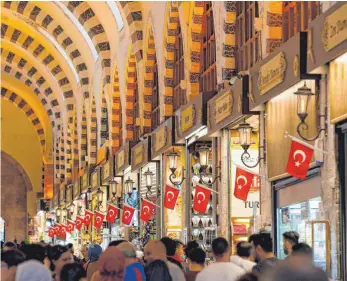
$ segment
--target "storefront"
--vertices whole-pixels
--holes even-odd
[[[215,191],[218,190],[217,184],[220,182],[220,161],[218,161],[217,150],[218,142],[216,138],[207,137],[207,102],[214,96],[214,92],[203,92],[195,98],[175,112],[176,121],[175,140],[176,144],[185,144],[186,147],[185,164],[186,177],[185,182],[185,189],[183,193],[183,201],[185,205],[183,219],[184,230],[182,239],[186,243],[191,240],[195,240],[205,248],[209,250],[213,238],[217,235],[217,226],[216,215],[217,197],[215,192],[211,193],[207,207],[204,212],[196,212],[193,207],[196,185],[203,185]]]
[[[323,14],[319,16],[309,24],[308,34],[307,57],[307,72],[310,73],[320,74],[328,79],[329,105],[329,114],[330,118],[329,122],[335,126],[336,145],[335,152],[337,155],[337,166],[339,174],[340,192],[340,218],[341,240],[341,249],[347,249],[347,233],[346,229],[347,221],[347,185],[347,167],[346,163],[347,153],[347,24],[341,24],[346,22],[347,6],[346,2],[339,2],[335,4]],[[342,250],[341,257],[341,271],[337,273],[337,279],[347,280],[347,252]]]
[[[220,137],[221,151],[220,158],[222,161],[222,169],[227,188],[227,206],[223,205],[225,210],[222,210],[220,215],[227,218],[227,237],[232,237],[233,246],[236,246],[237,242],[247,240],[254,230],[254,225],[255,217],[260,213],[259,192],[260,183],[258,174],[259,172],[259,118],[257,112],[249,112],[249,102],[247,97],[249,81],[248,75],[241,78],[235,81],[234,85],[225,88],[208,102],[208,135],[212,137]],[[246,197],[241,199],[235,196],[235,180],[238,167],[254,173],[251,187]],[[251,137],[239,137],[246,129],[246,124]],[[245,141],[250,142],[245,144],[239,141]],[[242,128],[241,132],[237,129]]]
[[[275,249],[278,256],[283,258],[282,243],[282,233],[291,230],[299,232],[301,241],[308,243],[313,248],[316,265],[321,267],[328,272],[330,271],[330,247],[329,243],[330,231],[329,221],[325,219],[322,210],[320,165],[324,163],[322,154],[315,152],[311,159],[309,172],[305,179],[300,180],[290,176],[286,171],[291,142],[290,138],[284,138],[288,134],[310,145],[321,147],[324,135],[319,128],[325,128],[325,92],[319,90],[321,85],[320,76],[315,74],[306,74],[307,34],[302,32],[295,35],[265,59],[250,69],[250,88],[249,93],[251,110],[265,110],[266,118],[263,125],[266,129],[266,142],[268,149],[266,153],[268,179],[272,184],[272,195],[273,217],[272,230],[274,235]],[[299,151],[301,155],[294,159],[299,166],[306,157],[305,152]],[[320,95],[315,96],[319,91]]]

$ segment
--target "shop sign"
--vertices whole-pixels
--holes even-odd
[[[135,153],[135,162],[134,160],[135,165],[136,165],[140,164],[143,160],[144,149],[143,144],[142,144],[137,147],[136,146]]]
[[[174,121],[175,119],[171,117],[171,118],[167,119],[164,123],[151,133],[151,154],[152,160],[153,160],[159,156],[172,146],[173,142],[173,138],[174,132],[173,133],[174,125]]]
[[[131,151],[132,155],[131,160],[131,168],[132,172],[136,171],[144,165],[148,163],[148,159],[150,159],[150,151],[151,137],[149,136],[141,142],[134,146]]]
[[[129,151],[133,144],[132,142],[127,142],[116,152],[115,157],[115,174],[116,176],[120,176],[123,175],[123,171],[130,166],[130,159],[129,155],[130,151]]]
[[[283,82],[287,64],[286,63],[285,56],[284,52],[281,52],[278,54],[273,58],[261,67],[259,71],[258,82],[258,87],[261,94],[261,96],[279,84]]]
[[[155,146],[156,150],[159,150],[165,146],[167,141],[167,132],[168,130],[166,126],[162,128],[155,134]]]
[[[102,167],[102,180],[103,184],[109,183],[107,182],[113,177],[112,166],[113,166],[112,163],[113,158],[111,158],[107,160]]]
[[[79,197],[80,193],[80,180],[76,180],[74,184],[73,191],[73,198],[75,199]]]
[[[97,189],[99,186],[99,169],[97,168],[95,172],[92,173],[91,178],[91,188],[93,189]]]
[[[184,109],[181,113],[181,119],[180,117],[181,123],[181,131],[184,132],[186,131],[195,125],[196,119],[195,121],[196,116],[196,112],[195,105],[190,105],[188,108]]]
[[[215,111],[214,113],[215,117],[215,123],[218,124],[232,113],[232,103],[233,101],[232,92],[229,90],[216,100]]]
[[[88,181],[88,175],[90,174],[86,173],[82,176],[82,191],[86,191],[88,187],[89,182]]]
[[[122,150],[122,152],[121,150],[117,156],[117,168],[120,169],[125,163],[125,150]]]
[[[325,20],[321,38],[323,43],[324,49],[326,52],[329,51],[347,39],[347,3],[340,8],[328,16],[327,16]]]

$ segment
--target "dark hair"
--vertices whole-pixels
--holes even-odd
[[[38,244],[25,244],[20,247],[20,250],[25,254],[27,262],[29,260],[36,260],[42,263],[43,263],[46,255],[45,254],[45,249],[42,245]]]
[[[53,270],[54,272],[55,267],[53,262],[54,260],[58,260],[61,256],[64,253],[68,251],[68,249],[64,246],[58,245],[56,245],[51,248],[51,252],[49,258],[51,262],[50,268],[52,272]]]
[[[190,253],[188,258],[193,262],[198,264],[203,265],[205,263],[206,255],[205,251],[203,249],[199,248],[194,248]]]
[[[110,242],[108,246],[109,247],[113,246],[117,246],[122,243],[124,242],[128,242],[126,241],[128,240],[122,239],[118,240],[115,240]]]
[[[219,257],[226,253],[229,249],[229,244],[227,240],[221,237],[218,237],[212,241],[212,250],[213,254],[217,257]]]
[[[71,243],[69,243],[65,246],[69,249],[72,249],[73,248],[73,244]]]
[[[177,239],[173,240],[176,242],[177,248],[180,244],[181,245],[184,247],[185,246],[183,242]]]
[[[292,248],[292,255],[299,254],[307,255],[309,256],[313,256],[313,251],[311,247],[308,244],[304,243],[297,243],[299,244],[295,244]]]
[[[3,246],[4,247],[15,248],[16,249],[17,248],[17,244],[13,243],[15,242],[7,241],[9,242],[5,242]]]
[[[268,253],[273,251],[273,247],[272,238],[270,234],[268,233],[259,233],[251,236],[250,239],[252,236],[251,242],[253,242],[254,247],[260,246],[265,252],[269,252]]]
[[[147,281],[173,281],[169,271],[169,269],[165,261],[159,260],[154,260],[146,265],[144,269]]]
[[[190,252],[195,249],[198,248],[199,248],[199,244],[194,240],[193,241],[189,241],[184,249],[184,252],[187,258],[188,257],[189,259]]]
[[[287,240],[293,245],[297,244],[299,240],[299,234],[297,232],[293,231],[287,231],[289,232],[285,232],[282,234],[283,238]]]
[[[248,273],[244,275],[239,278],[238,281],[258,281],[258,277],[254,274],[252,273]]]
[[[160,241],[165,245],[167,253],[167,256],[174,256],[176,251],[177,245],[177,243],[172,239],[168,237],[162,237]]]
[[[7,264],[8,268],[13,267],[11,266],[16,266],[21,263],[25,261],[26,257],[25,257],[24,253],[16,249],[14,249],[12,250],[2,251],[1,254],[1,261]]]
[[[60,273],[60,281],[78,281],[82,278],[85,278],[86,276],[86,272],[82,265],[77,263],[71,263],[73,264],[68,264],[64,265]]]
[[[252,248],[251,244],[245,241],[241,241],[237,243],[237,255],[241,257],[246,257],[246,258],[250,257],[251,252],[251,248]]]

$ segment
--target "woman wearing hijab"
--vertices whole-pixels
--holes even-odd
[[[19,265],[17,269],[15,281],[51,281],[52,279],[50,271],[41,263],[39,261],[33,260],[29,260]]]
[[[96,244],[90,244],[88,248],[88,261],[85,265],[85,267],[87,274],[87,281],[91,281],[93,274],[98,270],[99,264],[99,258],[102,253],[102,249],[100,245]]]
[[[122,251],[121,251],[116,247],[109,247],[101,256],[99,260],[99,265],[98,272],[95,273],[91,281],[124,281],[125,265],[125,257]]]

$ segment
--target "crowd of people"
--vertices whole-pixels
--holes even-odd
[[[186,246],[180,241],[165,237],[157,241],[149,241],[144,247],[143,251],[137,251],[134,245],[125,240],[112,241],[104,251],[100,245],[95,244],[83,245],[80,251],[82,257],[76,257],[72,243],[66,246],[43,244],[24,244],[18,245],[12,242],[7,242],[2,245],[1,258],[1,280],[6,281],[300,281],[325,281],[329,280],[325,272],[314,266],[312,248],[304,243],[299,243],[299,235],[295,232],[291,231],[283,234],[283,249],[287,257],[283,260],[278,260],[273,251],[273,242],[270,233],[259,233],[251,235],[247,241],[238,242],[236,249],[236,255],[231,256],[231,247],[227,240],[221,237],[214,239],[211,246],[211,258],[207,259],[207,252],[195,241],[189,241]]]

